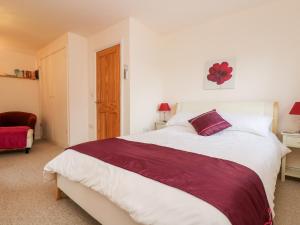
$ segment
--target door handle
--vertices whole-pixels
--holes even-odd
[[[99,104],[101,102],[99,101],[94,101],[95,104]]]

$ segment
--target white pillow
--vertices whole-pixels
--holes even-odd
[[[238,114],[233,114],[222,112],[224,113],[220,113],[221,116],[232,125],[232,126],[226,129],[228,131],[240,131],[247,132],[255,134],[262,136],[268,136],[271,130],[272,118],[270,117],[261,115],[261,116],[254,115]]]
[[[183,112],[179,112],[177,113],[171,117],[167,123],[167,126],[184,126],[189,127],[193,126],[187,121],[197,116],[198,115],[197,113]]]

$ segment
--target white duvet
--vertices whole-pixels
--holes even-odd
[[[210,205],[204,201],[182,191],[120,168],[111,165],[89,156],[82,154],[70,149],[60,154],[45,166],[45,175],[50,175],[54,173],[58,173],[69,179],[80,183],[106,196],[113,202],[127,211],[134,220],[140,223],[148,225],[225,225],[231,224],[225,215],[217,209]],[[274,206],[273,202],[277,176],[280,166],[280,161],[283,149],[284,148],[274,135],[270,133],[267,137],[264,137],[245,132],[233,131],[224,131],[209,137],[203,137],[196,134],[192,128],[179,126],[170,126],[160,130],[137,135],[122,137],[123,139],[147,143],[151,143],[206,155],[229,160],[242,164],[255,171],[261,179],[264,185],[269,203],[272,209]]]

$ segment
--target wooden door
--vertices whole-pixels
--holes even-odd
[[[117,45],[99,52],[98,51],[96,55],[97,79],[97,98],[96,102],[97,106],[97,138],[101,140],[104,139],[120,136],[120,45]]]

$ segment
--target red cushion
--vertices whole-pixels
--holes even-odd
[[[215,109],[214,110],[204,113],[194,118],[189,120],[191,124],[195,129],[199,135],[205,136],[209,136],[219,132],[231,126],[232,125],[225,120],[217,113]]]

